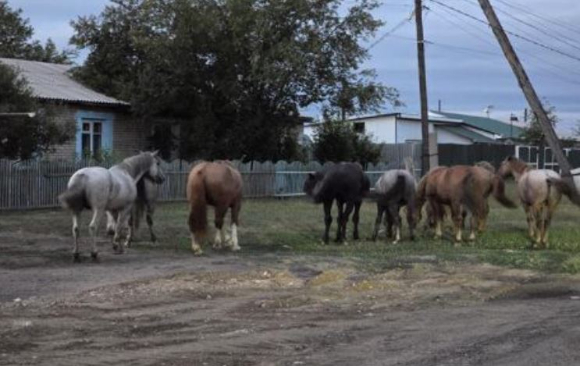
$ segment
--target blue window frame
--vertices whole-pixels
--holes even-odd
[[[77,126],[76,143],[76,147],[75,151],[78,157],[94,156],[104,151],[112,152],[113,142],[113,127],[114,115],[111,113],[104,113],[84,111],[79,111],[75,117]]]

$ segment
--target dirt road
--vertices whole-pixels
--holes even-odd
[[[378,273],[362,270],[359,262],[329,258],[262,255],[258,256],[218,254],[196,259],[188,253],[149,249],[145,246],[121,256],[115,256],[105,249],[100,263],[73,264],[69,259],[69,238],[4,232],[0,237],[0,365],[479,365],[574,365],[580,363],[580,286],[577,278],[541,274],[484,265],[457,265],[438,263],[430,258],[415,258],[415,264]]]

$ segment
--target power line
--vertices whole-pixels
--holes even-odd
[[[533,44],[537,46],[559,54],[577,61],[580,61],[580,58],[568,53],[536,41],[511,31],[505,30],[505,32],[513,36]],[[483,20],[463,11],[456,8],[443,3],[437,0],[431,0],[432,2],[440,5],[460,14],[475,20],[481,23],[493,28],[488,22]]]
[[[367,48],[367,52],[373,48],[387,37],[394,33],[395,32],[407,23],[411,21],[412,20],[415,13],[414,9],[409,15],[398,23],[392,28],[380,37]]]
[[[576,33],[580,35],[580,30],[571,26],[565,24],[565,22],[561,20],[551,19],[548,17],[542,16],[531,11],[522,6],[518,6],[514,4],[511,4],[503,0],[493,0],[499,2],[511,8],[525,13],[543,21],[560,27]]]
[[[523,24],[538,31],[547,36],[558,41],[578,50],[580,50],[580,47],[562,38],[568,38],[559,36],[561,37],[556,36],[545,30],[539,27],[534,24],[527,22],[496,6],[495,9],[499,12],[512,19],[519,23]]]
[[[488,39],[485,38],[468,30],[464,27],[458,23],[445,16],[444,14],[437,11],[431,10],[436,14],[444,20],[450,23],[455,27],[460,29],[467,34],[489,45],[498,46],[495,44]],[[442,8],[447,14],[453,17],[459,21],[460,23],[463,19],[458,18],[458,15],[448,10],[449,9]],[[478,32],[482,29],[477,28]],[[472,24],[468,23],[464,23],[467,24]]]
[[[580,81],[564,76],[548,68],[544,64],[550,65],[559,71],[565,71],[558,65],[548,62],[533,54],[520,50],[517,51],[521,53],[532,57],[541,63],[533,62],[533,69],[540,69],[544,72],[549,74],[564,82],[575,85],[580,85]],[[501,56],[501,54],[492,52],[479,50],[471,48],[451,45],[427,40],[424,40],[426,45],[444,48],[448,49],[450,51],[490,56],[496,57]],[[391,35],[390,37],[413,42],[417,42],[416,38],[397,35]],[[567,70],[575,74],[580,75],[580,73],[569,70]]]
[[[436,42],[425,40],[424,43],[430,45],[452,49],[474,53],[481,54],[496,56],[500,56],[501,54],[494,52],[482,50],[479,50],[471,48],[459,46],[452,45],[438,42]]]
[[[575,74],[580,76],[580,72],[576,71],[577,70],[566,69],[561,66],[547,60],[545,60],[530,52],[523,50],[518,50],[518,52],[533,58],[540,63],[534,62],[534,68],[540,69],[555,76],[561,80],[576,85],[580,85],[580,81],[570,79],[554,71],[555,70],[560,71],[565,71],[571,74]],[[496,44],[486,39],[479,35],[475,34],[456,22],[452,21],[446,15],[454,16],[453,17],[464,25],[468,25],[483,35],[488,36],[487,32],[477,26],[473,23],[467,22],[465,18],[461,18],[455,13],[442,7],[441,10],[445,11],[445,15],[442,12],[431,10],[436,14],[453,25],[453,26],[462,30],[466,33],[490,45],[495,46]],[[486,52],[488,54],[500,57],[501,53]],[[484,53],[480,50],[470,50],[473,52]],[[545,66],[551,66],[555,69],[553,71]],[[444,47],[441,43],[437,45]],[[464,51],[469,49],[463,47]]]

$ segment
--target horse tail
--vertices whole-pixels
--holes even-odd
[[[192,233],[200,238],[199,240],[205,236],[207,227],[207,213],[206,190],[202,174],[203,174],[203,170],[199,170],[190,177],[188,184],[188,196],[190,204],[189,226]]]
[[[369,195],[370,191],[370,180],[364,171],[363,170],[361,192],[362,196]]]
[[[462,202],[472,214],[479,216],[479,214],[482,208],[481,200],[482,196],[481,192],[477,192],[476,189],[475,178],[472,172],[470,172],[464,177],[463,184],[463,197]]]
[[[572,191],[573,187],[570,186],[567,182],[560,178],[550,177],[546,179],[546,180],[548,188],[548,198],[550,193],[550,189],[552,186],[554,187],[563,194],[567,196],[571,200],[574,192]]]
[[[505,185],[504,181],[501,176],[495,174],[492,180],[492,193],[494,197],[502,206],[510,208],[515,208],[516,204],[506,196],[505,191]]]
[[[72,183],[70,183],[66,191],[59,195],[58,199],[64,209],[67,209],[72,211],[79,212],[86,208],[90,208],[86,195],[85,186],[85,174],[80,174],[72,177],[71,179]]]
[[[144,179],[148,178],[143,178],[136,183],[137,188],[137,197],[133,206],[132,213],[132,219],[134,228],[137,229],[140,227],[140,223],[141,219],[144,215],[146,209],[147,201],[147,193]]]
[[[417,183],[415,198],[417,203],[420,204],[420,208],[418,205],[417,209],[421,209],[426,199],[426,192],[427,180],[428,174],[421,178],[418,184]]]
[[[140,223],[141,219],[144,215],[146,208],[146,203],[144,199],[138,196],[133,206],[132,213],[132,220],[134,228],[137,229],[140,227]]]

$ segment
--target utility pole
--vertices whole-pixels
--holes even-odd
[[[418,62],[419,85],[420,93],[421,115],[422,150],[422,165],[421,167],[422,175],[425,175],[429,171],[430,167],[429,131],[428,124],[428,105],[427,94],[424,47],[424,41],[422,17],[422,0],[415,0],[415,11],[417,40]]]
[[[532,111],[537,117],[544,135],[544,139],[551,148],[561,170],[563,178],[570,186],[574,196],[572,201],[580,206],[580,197],[577,192],[570,172],[571,168],[570,164],[565,156],[560,142],[548,117],[524,69],[499,21],[495,12],[488,0],[478,0],[491,28],[501,47],[503,52],[513,71]]]

